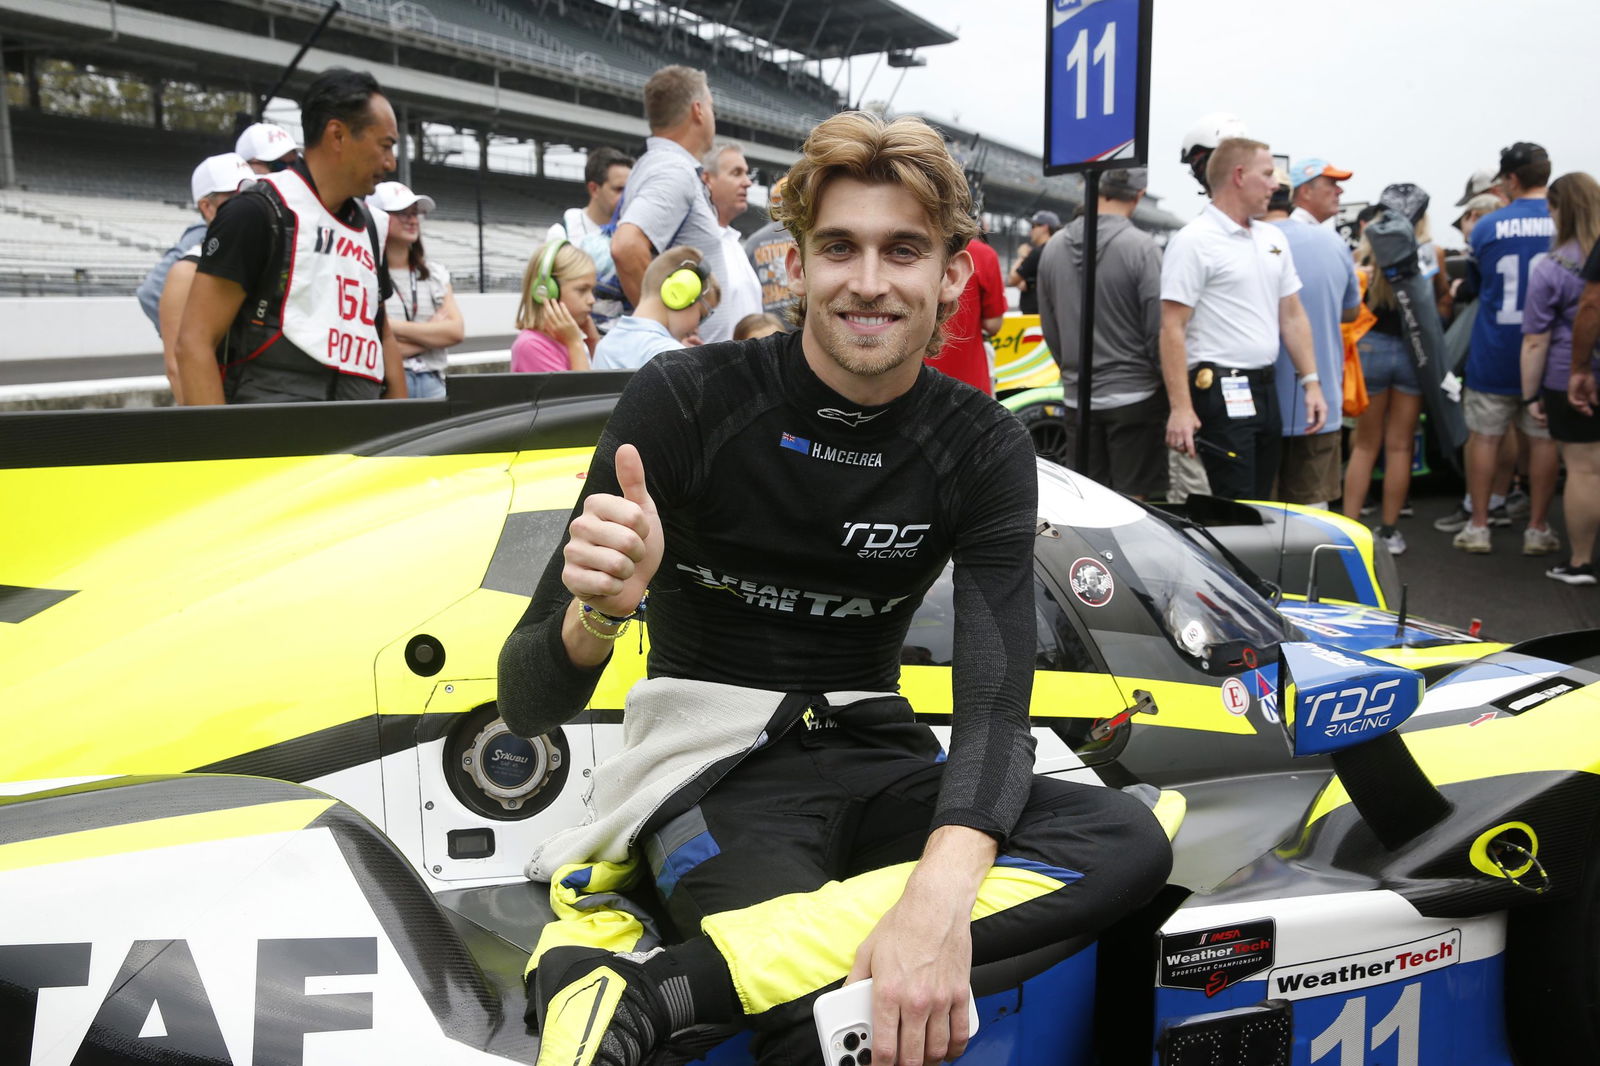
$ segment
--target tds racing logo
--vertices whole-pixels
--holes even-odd
[[[853,550],[856,557],[864,559],[910,559],[915,557],[931,525],[925,523],[900,526],[895,524],[848,522],[844,524],[844,535],[841,547]]]
[[[1316,693],[1307,700],[1305,728],[1318,731],[1331,738],[1388,728],[1402,680],[1396,678],[1378,682],[1369,686],[1357,685]]]

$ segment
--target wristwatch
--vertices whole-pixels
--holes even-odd
[[[1298,377],[1299,385],[1303,388],[1311,384],[1320,383],[1320,375],[1316,372],[1312,372]]]
[[[1529,406],[1540,401],[1541,398],[1538,394],[1530,397],[1525,396],[1520,398],[1520,406]]]

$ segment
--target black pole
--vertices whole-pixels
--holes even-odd
[[[488,141],[487,136],[482,130],[478,131],[479,159],[475,190],[476,194],[476,219],[478,250],[478,293],[486,293],[484,240],[483,229],[484,225],[483,208],[483,182],[488,160]]]
[[[275,85],[259,98],[255,120],[260,122],[263,118],[266,106],[295,72],[306,53],[320,36],[336,13],[342,8],[338,0],[333,0],[324,14],[283,72]]]
[[[1090,168],[1084,175],[1084,253],[1083,286],[1079,338],[1077,397],[1077,433],[1074,468],[1082,474],[1088,471],[1090,454],[1089,427],[1092,381],[1096,270],[1097,263],[1098,171]]]

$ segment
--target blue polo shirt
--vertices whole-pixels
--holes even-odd
[[[674,338],[666,328],[653,320],[631,315],[615,320],[611,330],[603,336],[596,347],[590,368],[599,370],[637,369],[662,352],[677,350],[684,347],[682,342]]]
[[[1466,365],[1465,384],[1476,391],[1506,395],[1521,395],[1520,362],[1523,308],[1535,258],[1548,253],[1555,230],[1545,198],[1522,198],[1480,219],[1472,230],[1470,246],[1480,280],[1477,316],[1473,323]]]
[[[1320,386],[1331,410],[1320,433],[1337,433],[1341,430],[1340,406],[1342,402],[1344,349],[1340,323],[1343,312],[1359,305],[1361,296],[1352,256],[1345,242],[1331,229],[1292,218],[1274,223],[1288,241],[1295,266],[1303,285],[1298,294],[1309,320]],[[1302,391],[1286,346],[1280,345],[1275,377],[1285,437],[1304,435],[1308,417]]]

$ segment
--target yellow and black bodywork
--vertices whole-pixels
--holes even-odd
[[[500,959],[484,971],[518,973],[550,909],[520,878],[534,843],[583,817],[584,778],[619,745],[622,696],[643,671],[649,629],[619,647],[587,712],[545,738],[511,737],[494,713],[496,657],[565,525],[622,375],[460,376],[444,401],[0,416],[0,668],[0,782],[18,798],[0,802],[0,907],[21,873],[197,846],[243,877],[280,841],[320,834],[333,880],[350,879],[441,1026],[498,1055],[527,1053],[502,1023],[501,984],[430,985],[430,954]],[[1041,770],[1181,790],[1189,806],[1176,846],[1175,893],[1143,935],[1207,909],[1272,913],[1279,899],[1354,892],[1386,894],[1427,920],[1522,908],[1527,943],[1560,954],[1563,922],[1594,921],[1600,735],[1593,709],[1599,641],[1585,633],[1507,649],[1385,611],[1359,594],[1273,604],[1266,586],[1181,518],[1152,512],[1058,468],[1044,464],[1035,555],[1038,652],[1033,704]],[[1397,849],[1376,842],[1349,793],[1373,786],[1336,777],[1327,761],[1291,762],[1284,739],[1274,650],[1281,640],[1318,640],[1420,670],[1430,686],[1404,737],[1424,778],[1449,800],[1449,816]],[[950,597],[941,583],[916,615],[903,654],[902,690],[934,725],[949,717]],[[1150,1007],[1130,1038],[1146,1057],[1163,1020],[1197,1013],[1148,975],[1102,965],[1100,981]],[[363,880],[352,855],[381,853],[405,889]],[[406,929],[440,906],[452,933],[418,947]],[[142,958],[121,939],[106,979]],[[216,806],[173,813],[193,790]],[[459,997],[476,1020],[449,1027]]]

